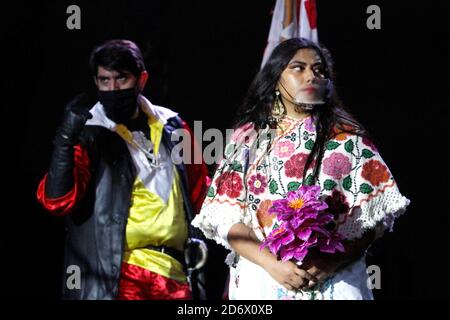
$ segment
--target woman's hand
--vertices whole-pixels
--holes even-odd
[[[252,262],[260,266],[268,272],[270,276],[283,286],[289,290],[301,288],[301,289],[308,285],[311,281],[317,283],[317,279],[304,270],[300,268],[294,263],[290,261],[281,261],[277,259],[277,257],[266,248],[260,249],[261,243],[256,236],[253,230],[241,223],[237,223],[231,227],[228,233],[228,241],[233,249],[240,255]]]
[[[339,268],[343,262],[341,259],[333,259],[333,257],[324,257],[318,258],[308,259],[302,263],[300,267],[304,269],[307,273],[315,277],[316,281],[311,281],[306,285],[305,289],[311,289],[319,283],[322,282],[333,275]]]
[[[274,259],[270,259],[265,263],[261,266],[270,274],[270,276],[274,279],[284,287],[289,290],[299,289],[303,289],[308,286],[309,283],[316,283],[319,281],[308,272],[300,268],[294,263],[290,261],[285,261],[277,260],[273,255]]]
[[[337,252],[334,254],[325,253],[314,251],[310,251],[309,255],[305,260],[300,267],[316,278],[319,282],[310,282],[306,288],[310,289],[321,282],[332,276],[341,269],[360,258],[364,253],[364,252],[375,239],[375,230],[372,229],[365,232],[361,238],[354,240],[344,240],[343,244],[345,248],[345,252]]]

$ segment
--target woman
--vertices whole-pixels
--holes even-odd
[[[285,41],[276,47],[265,66],[258,74],[252,84],[239,114],[235,132],[225,150],[225,158],[219,165],[200,213],[193,221],[193,225],[201,229],[207,237],[213,239],[233,252],[226,258],[230,268],[229,299],[373,299],[372,293],[368,285],[364,254],[371,243],[387,229],[392,229],[394,219],[405,211],[410,200],[401,195],[391,174],[363,127],[343,109],[336,96],[332,83],[332,64],[327,50],[305,39],[294,39]],[[327,212],[333,214],[334,220],[330,227],[342,236],[345,252],[325,253],[312,249],[300,265],[294,261],[282,261],[266,247],[261,249],[261,243],[280,223],[269,210],[275,200],[286,198],[288,192],[297,190],[302,185],[315,185],[320,187],[321,199],[328,204]]]

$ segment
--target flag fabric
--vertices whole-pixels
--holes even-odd
[[[284,39],[288,39],[296,37],[301,37],[306,38],[318,44],[317,19],[316,0],[277,0],[274,9],[267,45],[265,49],[261,67],[263,67],[268,59],[274,48]],[[284,26],[285,19],[292,22],[288,26]],[[291,10],[287,13],[286,6],[290,6]],[[290,13],[291,17],[285,16]]]

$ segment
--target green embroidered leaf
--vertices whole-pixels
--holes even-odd
[[[278,228],[279,228],[279,226],[278,222],[275,222],[275,223],[272,228],[272,230],[274,230]]]
[[[328,150],[333,150],[339,147],[340,145],[340,143],[333,141],[331,141],[327,143],[326,148]]]
[[[289,182],[287,186],[288,191],[295,191],[300,187],[301,183],[297,182]]]
[[[314,145],[314,140],[310,139],[305,143],[305,148],[309,150],[312,150]]]
[[[207,196],[210,197],[214,197],[215,195],[214,188],[212,187],[211,186],[208,190]]]
[[[374,156],[374,154],[371,150],[367,149],[363,149],[362,154],[363,157],[366,158],[370,158]]]
[[[278,188],[277,182],[274,180],[272,180],[269,184],[269,190],[271,194],[275,194],[277,192]]]
[[[352,180],[350,176],[347,176],[343,181],[343,188],[346,190],[350,190],[350,189],[352,185]]]
[[[313,175],[311,174],[309,174],[305,180],[304,183],[306,185],[312,185],[313,183]]]
[[[348,140],[345,144],[344,147],[347,152],[352,153],[352,152],[354,148],[354,144],[352,140]]]
[[[363,193],[368,194],[372,192],[373,190],[373,189],[370,185],[366,183],[362,183],[360,186],[360,191]]]
[[[328,180],[325,180],[324,185],[325,190],[329,191],[331,190],[337,185],[336,182],[330,179],[326,179]]]
[[[239,172],[243,172],[242,166],[238,161],[234,161],[232,164],[232,166],[231,166],[233,170]]]

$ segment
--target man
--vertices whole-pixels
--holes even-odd
[[[66,216],[66,241],[63,297],[67,299],[190,299],[192,295],[190,285],[194,289],[198,288],[195,279],[187,279],[185,270],[193,270],[185,265],[185,256],[189,265],[196,262],[189,260],[197,250],[185,251],[188,238],[195,235],[189,224],[202,203],[206,188],[207,170],[204,164],[186,164],[174,165],[170,152],[174,146],[171,136],[176,129],[190,130],[176,113],[168,109],[151,104],[141,93],[148,78],[141,52],[135,43],[127,40],[111,40],[95,48],[91,55],[90,63],[98,93],[98,102],[92,107],[86,95],[79,95],[67,105],[62,121],[54,140],[54,147],[49,170],[39,185],[37,195],[39,202],[53,214]],[[68,268],[76,271],[79,267],[81,277],[79,287]]]

